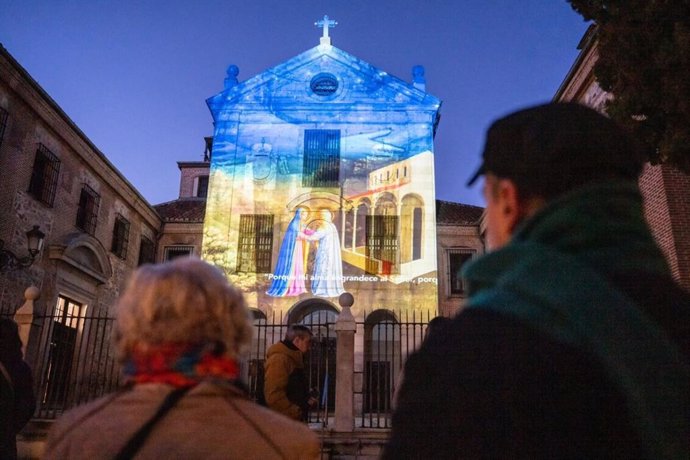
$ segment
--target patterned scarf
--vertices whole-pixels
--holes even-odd
[[[239,373],[239,369],[236,361],[218,353],[215,345],[203,344],[167,343],[151,348],[136,347],[129,359],[123,366],[123,372],[126,383],[165,383],[179,388],[194,386],[203,380],[212,379],[230,381],[237,379]]]

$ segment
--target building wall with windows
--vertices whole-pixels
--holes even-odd
[[[438,200],[437,205],[437,234],[439,285],[438,292],[438,314],[444,316],[451,316],[461,310],[468,296],[467,289],[461,275],[461,270],[466,263],[482,255],[485,251],[482,223],[484,208],[475,206]]]
[[[644,201],[644,212],[658,245],[664,253],[673,275],[677,282],[686,289],[690,290],[690,234],[687,230],[690,223],[690,176],[669,165],[652,165],[648,163],[644,168],[639,180],[640,187]],[[554,97],[554,101],[575,101],[591,107],[604,113],[606,101],[613,96],[600,88],[596,81],[593,70],[598,58],[596,35],[596,28],[592,25],[586,32],[578,46],[580,53]]]
[[[180,170],[180,180],[179,195],[177,199],[154,206],[163,221],[157,247],[156,260],[162,262],[183,256],[200,256],[202,246],[203,224],[205,215],[210,165],[210,159],[207,155],[204,162],[177,162]]]
[[[0,315],[11,316],[24,300],[24,291],[32,284],[40,289],[27,357],[34,369],[34,377],[44,398],[51,401],[75,386],[82,377],[72,366],[78,356],[85,357],[94,350],[78,349],[88,337],[101,336],[107,340],[105,329],[97,331],[84,323],[84,317],[107,316],[128,275],[143,261],[153,261],[154,252],[149,242],[155,244],[161,224],[159,215],[7,51],[0,46],[0,236],[5,248],[20,256],[27,254],[26,231],[37,225],[45,234],[44,246],[31,267],[0,272]],[[55,387],[57,380],[62,380],[61,387]]]
[[[339,295],[346,290],[355,296],[354,315],[378,309],[437,312],[437,267],[433,141],[440,101],[424,90],[423,71],[418,67],[412,83],[402,81],[331,45],[323,44],[241,83],[236,80],[237,68],[229,67],[225,90],[207,100],[215,125],[202,257],[223,268],[231,280],[245,292],[250,306],[271,315],[274,311],[294,313],[306,305],[318,304],[337,312]]]
[[[202,199],[198,200],[179,200],[155,206],[164,221],[157,249],[156,260],[162,262],[168,261],[181,256],[199,256],[201,252],[203,222],[206,202]]]

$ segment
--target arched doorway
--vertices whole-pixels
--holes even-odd
[[[398,320],[393,313],[387,310],[376,310],[365,318],[365,337],[364,402],[363,413],[386,413],[390,411],[396,376],[401,366],[400,339],[400,329]]]
[[[297,303],[288,314],[288,325],[299,324],[309,327],[313,334],[311,350],[305,355],[304,360],[310,388],[318,390],[319,395],[318,411],[310,416],[310,421],[319,421],[322,414],[326,414],[334,410],[335,406],[336,335],[335,330],[335,324],[339,311],[333,304],[323,299],[313,298]]]
[[[101,332],[110,322],[109,313],[106,306],[98,304],[99,288],[111,278],[113,272],[108,253],[98,240],[89,235],[81,233],[72,233],[63,236],[58,243],[50,247],[49,256],[55,267],[54,279],[55,287],[54,307],[48,309],[45,316],[37,318],[42,325],[37,348],[38,357],[33,374],[38,376],[39,413],[64,409],[70,400],[78,400],[99,384],[100,389],[117,386],[117,378],[104,377],[105,383],[92,384],[91,375],[101,371],[100,375],[117,375],[113,360],[109,355],[109,343],[106,336]],[[100,350],[97,354],[92,350]]]
[[[408,262],[422,258],[423,222],[424,222],[423,201],[418,195],[407,195],[402,199],[401,216],[401,262]]]

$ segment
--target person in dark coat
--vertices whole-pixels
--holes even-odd
[[[0,321],[0,459],[11,459],[16,458],[16,436],[32,417],[35,407],[35,401],[31,369],[23,359],[22,352],[22,344],[18,332],[18,325],[13,321],[3,317]]]
[[[690,296],[675,283],[645,221],[637,179],[645,160],[636,142],[614,122],[589,108],[574,104],[549,104],[519,111],[495,122],[488,131],[482,166],[469,183],[484,175],[486,238],[488,253],[464,269],[470,295],[466,308],[446,328],[430,336],[406,364],[390,440],[384,450],[383,459],[444,458],[618,458],[687,459],[690,438],[688,396],[690,333]]]

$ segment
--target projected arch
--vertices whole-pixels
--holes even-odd
[[[404,195],[402,200],[401,213],[401,241],[407,243],[401,246],[401,260],[403,263],[422,258],[423,222],[424,222],[424,203],[421,197],[415,194]]]

